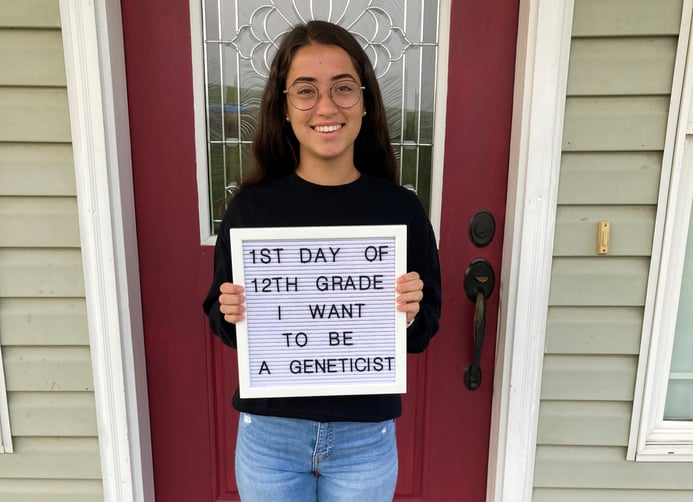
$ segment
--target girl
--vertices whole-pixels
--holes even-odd
[[[373,68],[361,45],[344,29],[328,22],[313,21],[297,26],[285,36],[272,63],[264,92],[253,147],[255,168],[231,200],[217,238],[213,281],[203,305],[213,332],[231,347],[236,347],[235,323],[245,318],[244,288],[232,282],[229,235],[231,227],[256,227],[407,224],[407,273],[396,279],[397,309],[407,313],[407,352],[422,352],[437,330],[441,304],[440,275],[435,237],[425,212],[415,194],[397,184],[398,168],[390,143],[383,102]],[[236,391],[232,405],[241,412],[236,449],[236,477],[241,499],[250,502],[300,502],[392,501],[395,489],[398,466],[394,419],[402,414],[400,395],[379,395],[241,399]]]

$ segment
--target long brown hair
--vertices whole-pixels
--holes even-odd
[[[335,24],[323,21],[311,21],[305,24],[298,25],[285,35],[271,64],[269,77],[263,93],[259,118],[253,141],[254,167],[240,186],[248,186],[277,175],[291,174],[295,171],[299,162],[299,143],[290,125],[285,119],[286,97],[283,91],[286,87],[286,80],[292,60],[298,49],[311,44],[330,45],[341,47],[349,54],[365,89],[363,96],[366,114],[363,118],[361,128],[354,145],[354,165],[360,172],[396,182],[399,177],[398,166],[391,146],[385,111],[381,94],[374,70],[366,53],[354,37],[345,29]]]

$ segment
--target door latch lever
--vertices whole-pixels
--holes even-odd
[[[485,337],[486,317],[486,300],[492,292],[495,284],[495,275],[493,269],[488,261],[480,257],[472,261],[465,272],[464,281],[465,292],[470,300],[475,303],[473,326],[473,350],[472,361],[464,370],[464,383],[469,390],[477,390],[481,383],[482,375],[480,367],[480,361]]]

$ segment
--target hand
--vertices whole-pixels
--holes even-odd
[[[418,272],[409,272],[397,278],[396,283],[396,291],[397,295],[396,299],[397,307],[397,311],[406,312],[407,318],[407,325],[413,322],[414,318],[420,309],[420,302],[423,297],[423,282],[420,278]]]
[[[221,284],[219,300],[221,313],[224,315],[224,321],[234,324],[245,319],[245,302],[244,287],[240,285],[227,282]]]

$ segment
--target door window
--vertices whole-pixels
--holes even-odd
[[[432,176],[435,152],[439,145],[434,145],[434,113],[436,106],[439,4],[422,0],[336,0],[315,2],[310,0],[281,1],[277,0],[203,0],[199,6],[201,31],[197,40],[193,28],[193,45],[199,45],[204,65],[198,65],[204,92],[197,90],[198,102],[204,98],[205,115],[197,118],[197,146],[205,155],[198,154],[198,162],[203,171],[200,175],[201,217],[202,235],[215,235],[229,194],[251,166],[251,143],[268,68],[283,35],[295,24],[313,19],[329,20],[345,27],[358,39],[370,57],[378,76],[387,112],[392,144],[399,162],[401,183],[417,192],[425,207],[430,209],[432,201]]]

